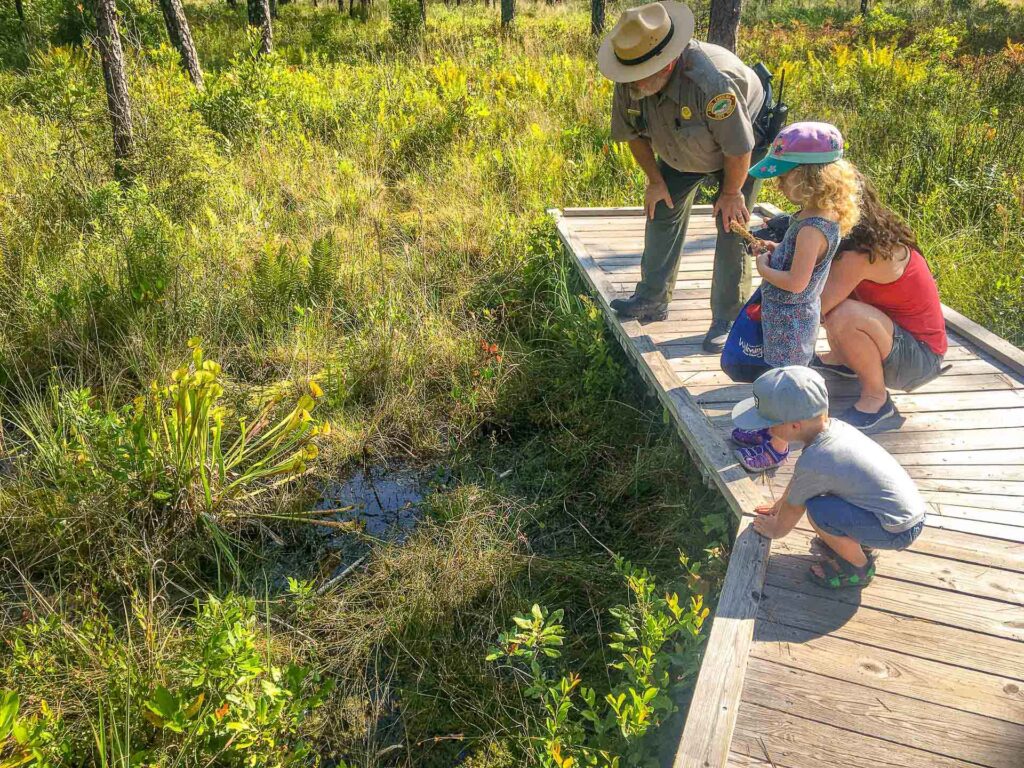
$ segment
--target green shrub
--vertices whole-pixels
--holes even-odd
[[[330,694],[333,682],[266,643],[265,630],[252,599],[231,595],[196,602],[194,619],[156,614],[140,599],[123,607],[131,613],[124,624],[87,598],[74,603],[75,617],[55,612],[33,617],[11,631],[9,651],[0,657],[0,669],[30,692],[61,684],[59,704],[51,705],[37,695],[0,691],[0,759],[7,765],[61,766],[75,764],[104,765],[200,765],[212,759],[225,766],[273,766],[308,765],[316,762],[304,737],[304,729]]]
[[[389,18],[391,26],[391,35],[397,44],[407,46],[414,44],[420,39],[424,26],[424,21],[418,0],[389,0]]]
[[[550,613],[536,604],[529,615],[514,617],[515,628],[500,635],[498,643],[488,654],[488,661],[506,660],[527,685],[523,695],[536,701],[539,709],[526,737],[537,746],[537,762],[547,768],[569,768],[573,766],[659,766],[657,743],[647,738],[676,708],[672,698],[671,668],[677,681],[695,673],[694,650],[698,644],[702,625],[709,612],[698,593],[681,605],[677,593],[658,597],[654,579],[648,571],[616,557],[616,568],[628,587],[631,603],[614,607],[609,611],[620,627],[607,647],[618,656],[610,665],[613,683],[603,698],[583,683],[579,674],[550,667],[560,656],[565,639],[561,609]],[[695,579],[699,569],[682,556],[681,563]]]

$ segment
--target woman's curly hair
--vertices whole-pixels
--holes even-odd
[[[861,189],[861,211],[860,220],[844,240],[839,250],[853,250],[866,253],[870,264],[875,262],[876,258],[892,259],[899,245],[921,252],[915,235],[908,225],[895,213],[888,208],[880,201],[876,189],[868,178],[858,172]]]
[[[782,180],[788,197],[803,208],[817,208],[828,212],[839,225],[841,234],[845,235],[856,225],[860,217],[861,201],[861,188],[858,170],[843,158],[827,164],[808,164],[800,165],[788,172]]]

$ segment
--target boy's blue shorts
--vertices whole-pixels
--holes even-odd
[[[851,538],[863,545],[877,549],[892,550],[901,550],[910,546],[924,528],[923,520],[904,532],[896,533],[890,532],[883,528],[877,516],[873,513],[856,506],[837,496],[831,495],[824,495],[807,500],[806,505],[808,515],[818,529],[832,535]]]

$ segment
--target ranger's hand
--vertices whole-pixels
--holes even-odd
[[[646,213],[649,219],[653,219],[656,206],[660,202],[664,202],[670,210],[674,207],[670,193],[664,180],[649,182],[646,188],[644,205]]]
[[[720,194],[714,205],[713,216],[721,216],[722,226],[728,230],[732,221],[735,220],[744,225],[750,220],[750,214],[746,207],[744,197],[741,192]]]

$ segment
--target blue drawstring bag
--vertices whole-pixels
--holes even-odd
[[[723,349],[721,357],[721,368],[734,382],[751,383],[770,368],[764,361],[764,341],[761,317],[761,289],[758,288],[744,306],[735,320]]]

